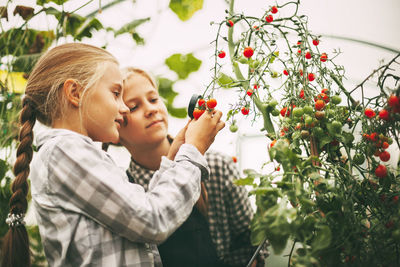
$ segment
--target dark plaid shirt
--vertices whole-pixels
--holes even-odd
[[[243,187],[237,186],[233,184],[233,180],[240,177],[238,170],[232,158],[217,152],[207,152],[205,156],[210,170],[210,175],[209,180],[204,181],[208,194],[208,205],[209,203],[208,216],[209,230],[213,241],[216,247],[218,257],[225,263],[232,266],[246,266],[254,252],[256,248],[250,244],[250,223],[253,216],[253,211],[248,196],[247,190]],[[154,172],[139,165],[132,159],[128,171],[134,182],[143,186],[146,190]],[[259,263],[258,266],[264,266],[264,260],[268,253],[266,249],[262,249],[257,259]]]
[[[182,145],[176,156],[175,161],[171,161],[163,156],[160,169],[155,173],[147,193],[140,185],[130,183],[124,170],[116,165],[110,156],[96,145],[90,138],[71,131],[60,129],[49,129],[37,135],[37,144],[40,148],[33,158],[30,175],[32,196],[32,201],[45,251],[49,265],[58,267],[89,266],[120,267],[153,267],[156,263],[151,247],[148,243],[157,244],[163,241],[179,227],[191,213],[193,206],[199,197],[201,172],[198,166],[193,165],[190,160],[207,168],[206,160],[193,145]]]

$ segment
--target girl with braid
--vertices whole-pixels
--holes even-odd
[[[239,178],[239,173],[231,157],[215,151],[209,151],[205,155],[210,171],[210,178],[201,183],[202,187],[201,195],[187,220],[163,243],[158,246],[159,253],[164,267],[221,267],[246,266],[256,249],[250,242],[250,225],[253,213],[248,197],[248,191],[243,187],[239,187],[233,184],[233,180]],[[126,147],[131,156],[131,161],[127,172],[131,182],[140,184],[147,190],[153,181],[153,173],[159,168],[162,157],[168,153],[173,140],[168,134],[168,115],[166,107],[158,93],[157,86],[149,74],[140,69],[132,68],[125,68],[124,91],[123,100],[130,110],[125,116],[125,122],[120,129],[120,143]],[[264,258],[268,252],[263,248],[257,259],[252,266],[264,266]]]
[[[10,228],[3,242],[2,267],[30,267],[29,242],[23,219],[27,209],[28,175],[31,183],[32,202],[47,260],[50,266],[160,266],[149,243],[161,243],[186,220],[199,196],[201,178],[207,178],[207,164],[203,155],[214,140],[215,136],[224,126],[220,110],[207,114],[201,119],[191,122],[178,134],[177,141],[172,144],[167,156],[163,158],[159,169],[155,174],[147,192],[139,185],[130,183],[126,174],[96,142],[107,142],[116,143],[120,140],[118,131],[123,123],[123,117],[129,110],[123,102],[122,76],[115,58],[105,50],[85,44],[73,43],[55,47],[44,54],[36,64],[28,79],[20,119],[21,127],[14,171],[15,177],[12,187],[13,194],[10,200],[10,211],[7,221]],[[33,127],[36,120],[49,127],[36,135],[37,152],[33,156]]]

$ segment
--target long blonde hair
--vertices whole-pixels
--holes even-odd
[[[9,202],[9,221],[13,221],[18,216],[23,217],[27,209],[27,196],[29,189],[27,180],[29,173],[29,166],[33,153],[32,145],[33,139],[33,128],[36,120],[50,127],[54,120],[65,116],[64,111],[68,103],[62,91],[62,87],[67,79],[75,79],[86,90],[96,83],[100,77],[104,75],[106,62],[117,63],[116,59],[109,53],[103,49],[90,45],[78,43],[71,43],[58,46],[46,52],[38,61],[29,76],[20,114],[20,122],[21,126],[19,136],[20,143],[17,149],[17,158],[13,170],[15,177],[12,186],[12,195]],[[11,222],[9,230],[3,239],[2,258],[2,267],[25,267],[30,266],[30,256],[28,235],[24,224],[17,220],[17,224]]]

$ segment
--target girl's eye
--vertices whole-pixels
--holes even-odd
[[[118,91],[114,91],[113,94],[117,97],[121,96],[120,95],[120,92]]]
[[[158,98],[155,98],[151,99],[151,102],[154,103],[158,101]]]
[[[137,106],[132,106],[134,107],[129,108],[130,112],[132,112],[136,110],[137,108]]]

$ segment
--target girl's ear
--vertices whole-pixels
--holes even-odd
[[[63,89],[64,93],[69,103],[70,103],[75,107],[79,107],[80,105],[82,94],[81,89],[82,89],[78,82],[76,80],[72,79],[68,79],[64,82]]]

